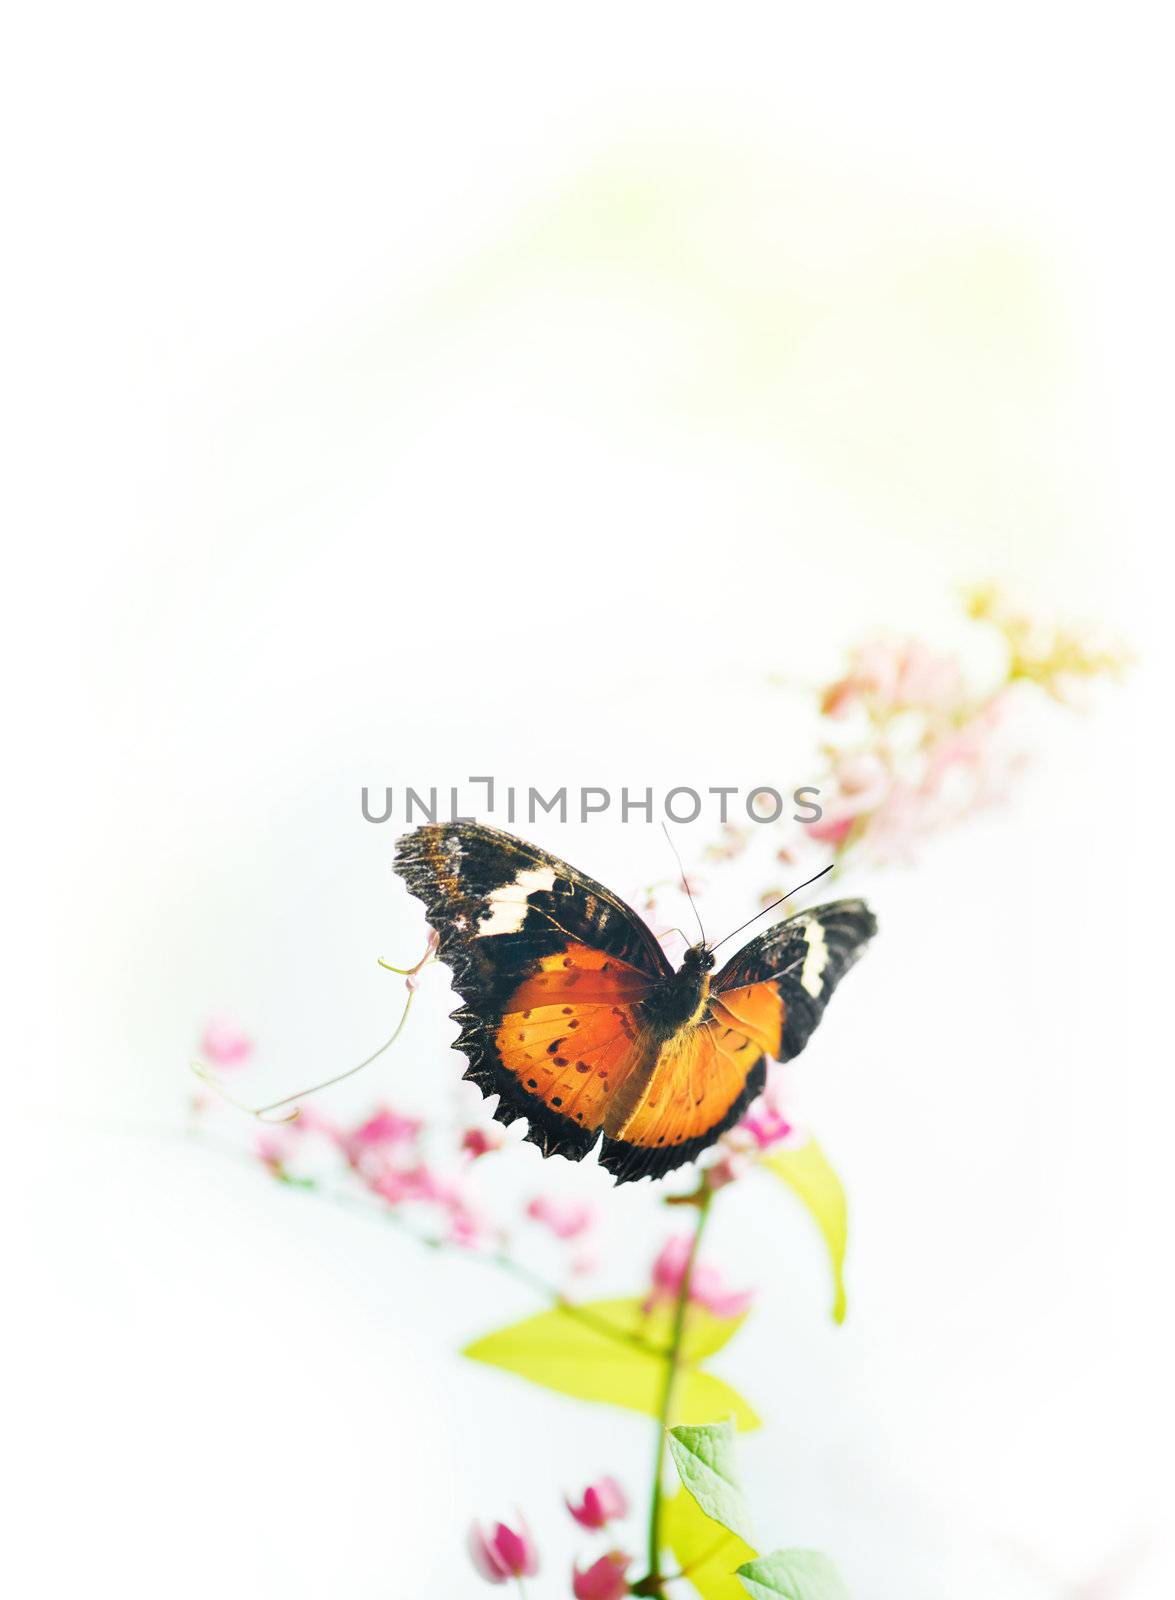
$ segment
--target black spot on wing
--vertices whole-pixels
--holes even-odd
[[[486,1099],[496,1095],[500,1098],[491,1115],[505,1127],[522,1117],[530,1123],[526,1141],[537,1145],[545,1158],[557,1154],[574,1161],[581,1161],[596,1142],[600,1132],[579,1127],[575,1121],[554,1111],[539,1097],[526,1092],[515,1075],[502,1065],[494,1040],[494,1029],[488,1029],[468,1007],[460,1007],[450,1014],[462,1027],[453,1045],[467,1056],[468,1064],[463,1074],[464,1079],[476,1084]]]

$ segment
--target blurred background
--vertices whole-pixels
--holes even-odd
[[[14,1526],[0,1558],[14,1595],[476,1596],[461,1540],[468,1518],[524,1508],[543,1534],[551,1595],[577,1546],[557,1498],[605,1470],[644,1493],[651,1423],[560,1398],[458,1360],[458,1345],[539,1306],[526,1290],[279,1187],[183,1136],[194,1042],[210,1014],[231,1015],[258,1041],[258,1099],[357,1061],[389,1032],[401,994],[374,959],[415,960],[423,921],[390,871],[393,830],[361,819],[359,788],[459,783],[471,772],[539,786],[816,782],[800,700],[864,630],[915,631],[954,649],[959,583],[997,577],[1036,604],[1107,624],[1130,641],[1139,665],[1089,716],[1055,716],[1012,802],[900,868],[846,885],[870,893],[885,931],[801,1065],[802,1107],[845,1179],[852,1209],[849,1321],[832,1327],[820,1244],[797,1206],[748,1188],[717,1216],[713,1248],[759,1309],[718,1369],[735,1376],[767,1423],[741,1445],[751,1499],[778,1541],[828,1549],[858,1600],[1157,1600],[1175,1585],[1171,1525],[1170,1066],[1159,964],[1167,955],[1164,726],[1169,726],[1170,24],[1151,7],[595,7],[277,7],[264,1],[188,11],[139,5],[37,7],[9,21],[4,59],[6,594],[11,895],[6,1406]],[[457,1091],[444,973],[430,972],[404,1048],[334,1103],[444,1111]],[[660,830],[603,821],[532,833],[624,894],[672,871]],[[647,1185],[608,1220],[600,1292],[634,1292],[665,1230]],[[546,1187],[611,1203],[598,1171],[551,1171],[529,1147],[501,1169],[504,1204]],[[731,926],[754,907],[747,881],[708,869],[709,905]],[[690,866],[708,838],[699,828],[677,831]]]

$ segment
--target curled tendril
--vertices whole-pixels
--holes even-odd
[[[437,946],[437,936],[432,932],[423,957],[413,966],[405,969],[397,968],[379,959],[379,965],[406,978],[407,997],[399,1020],[390,1037],[361,1062],[326,1080],[258,1108],[247,1106],[232,1094],[203,1062],[190,1062],[191,1071],[226,1103],[268,1125],[288,1124],[298,1117],[301,1109],[297,1102],[339,1083],[368,1067],[394,1045],[405,1027],[412,1005],[422,969],[434,959]],[[271,1115],[277,1112],[285,1112],[279,1116]]]
[[[382,969],[406,977],[406,986],[410,994],[418,987],[418,975],[425,966],[434,959],[439,943],[439,937],[435,930],[430,932],[424,955],[414,966],[404,969],[395,966],[377,957],[378,964]]]

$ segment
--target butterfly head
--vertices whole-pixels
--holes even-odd
[[[701,972],[708,972],[715,966],[715,957],[711,949],[703,941],[689,947],[682,958],[682,966]]]

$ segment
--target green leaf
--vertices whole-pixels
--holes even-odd
[[[828,1558],[819,1552],[803,1550],[779,1550],[746,1562],[738,1568],[738,1575],[746,1592],[755,1600],[849,1600],[848,1591],[838,1572]]]
[[[707,1517],[744,1539],[750,1538],[750,1514],[736,1475],[734,1459],[735,1430],[730,1422],[675,1426],[669,1432],[669,1448],[683,1486],[691,1494]]]
[[[574,1307],[556,1307],[476,1340],[463,1351],[468,1358],[512,1372],[540,1386],[582,1399],[611,1404],[652,1416],[660,1415],[669,1322],[657,1312],[645,1318],[639,1300],[600,1300]],[[746,1400],[720,1378],[691,1365],[721,1348],[735,1334],[742,1319],[720,1319],[694,1307],[683,1345],[684,1364],[676,1390],[673,1422],[702,1422],[717,1416],[733,1415],[739,1428],[747,1430],[760,1426],[760,1420]]]
[[[778,1151],[764,1158],[763,1164],[792,1189],[799,1197],[815,1220],[826,1245],[833,1269],[834,1287],[833,1320],[839,1324],[845,1320],[846,1308],[843,1268],[847,1239],[847,1200],[839,1178],[816,1140],[811,1139],[801,1146]]]
[[[736,1574],[736,1568],[754,1557],[755,1551],[736,1535],[716,1525],[701,1509],[691,1495],[683,1489],[663,1503],[662,1522],[663,1537],[685,1577],[702,1600],[746,1600],[746,1592]]]

